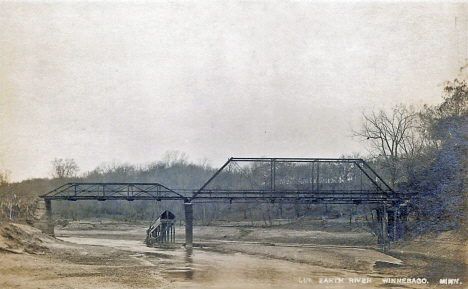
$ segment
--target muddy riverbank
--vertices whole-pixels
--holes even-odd
[[[145,224],[125,224],[108,221],[73,222],[63,228],[56,227],[57,240],[34,232],[30,235],[39,237],[36,242],[42,250],[15,253],[3,252],[0,257],[0,288],[325,288],[432,288],[438,284],[436,278],[461,278],[463,266],[449,267],[459,262],[459,256],[453,256],[453,248],[445,249],[439,263],[430,263],[432,259],[423,259],[424,253],[413,250],[422,246],[395,249],[390,256],[372,249],[372,237],[363,232],[330,232],[295,230],[278,227],[268,228],[252,228],[229,226],[195,227],[195,249],[187,251],[183,245],[184,237],[183,227],[176,227],[176,244],[173,249],[148,248],[143,243],[146,228]],[[415,284],[411,283],[387,284],[388,278],[426,278],[430,284]],[[451,270],[451,275],[432,276],[427,269],[438,264],[445,270]],[[462,283],[449,288],[464,288]],[[363,239],[361,248],[356,245]],[[425,251],[431,246],[426,244]],[[333,240],[326,244],[327,239]]]

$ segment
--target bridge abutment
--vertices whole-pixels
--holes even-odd
[[[51,236],[55,236],[54,229],[54,223],[52,209],[52,202],[50,199],[46,199],[45,201],[46,217],[46,231],[45,233]]]
[[[34,226],[39,229],[44,233],[54,237],[55,236],[54,231],[54,223],[52,211],[52,200],[48,199],[44,199],[44,200],[39,201],[36,209],[35,216],[35,221]]]
[[[42,231],[42,232],[51,236],[55,236],[54,233],[54,221],[52,215],[52,205],[50,199],[42,199],[37,202],[36,207],[34,214],[34,222],[33,226]]]

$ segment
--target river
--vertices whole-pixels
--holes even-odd
[[[301,288],[376,288],[382,285],[381,276],[364,274],[342,269],[333,269],[301,263],[241,253],[229,253],[216,251],[209,247],[199,248],[188,250],[181,246],[171,249],[148,248],[140,240],[113,239],[88,236],[59,236],[59,239],[73,243],[100,246],[105,246],[127,251],[130,256],[150,266],[154,266],[156,271],[170,281],[175,288],[286,288],[290,289]]]

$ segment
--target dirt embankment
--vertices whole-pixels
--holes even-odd
[[[48,245],[52,244],[55,240],[55,239],[44,234],[37,229],[30,226],[19,224],[9,223],[4,224],[0,224],[0,251],[19,254],[23,253],[38,254],[44,254],[48,249]]]
[[[106,247],[79,245],[64,242],[48,236],[36,229],[26,225],[8,223],[0,225],[0,288],[84,288],[88,289],[107,288],[163,288],[167,286],[167,282],[161,277],[154,265],[143,262],[125,252]]]
[[[463,283],[468,283],[468,251],[467,242],[454,232],[450,231],[432,235],[423,236],[407,242],[403,242],[396,244],[389,254],[400,259],[405,263],[404,267],[400,268],[400,272],[429,276],[434,280],[438,281],[447,278],[459,278],[463,279]],[[385,271],[385,269],[380,270]]]

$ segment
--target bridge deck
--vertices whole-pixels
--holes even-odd
[[[313,203],[336,204],[372,204],[386,202],[392,203],[399,202],[409,199],[408,195],[397,194],[392,191],[368,190],[279,190],[274,191],[266,190],[205,190],[191,201],[196,203],[213,201],[234,203],[247,202],[290,203]],[[198,191],[194,190],[182,190],[182,193],[169,189],[157,183],[68,183],[40,197],[49,200],[66,200],[70,201],[87,200],[96,200],[100,201],[113,200],[125,200],[129,201],[140,200],[179,200],[186,201]]]

